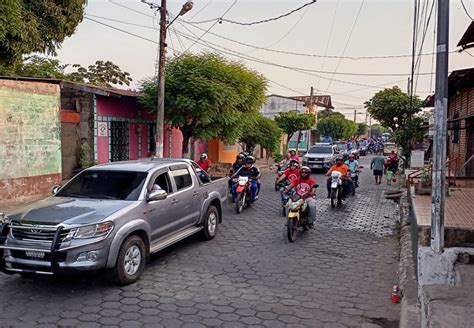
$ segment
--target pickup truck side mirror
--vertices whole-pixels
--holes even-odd
[[[147,200],[148,202],[162,200],[166,199],[168,194],[167,193],[166,191],[162,190],[156,190],[149,192],[147,195]]]
[[[54,195],[58,192],[61,187],[60,185],[54,185],[51,190],[52,194]]]

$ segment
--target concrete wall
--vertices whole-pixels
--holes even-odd
[[[57,84],[23,81],[0,80],[0,199],[4,201],[26,197],[49,194],[52,185],[61,181],[61,148],[59,112],[60,106],[60,90]]]

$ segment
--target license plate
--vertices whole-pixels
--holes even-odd
[[[25,251],[26,256],[34,258],[43,258],[45,257],[45,253],[44,252],[36,251]]]
[[[331,188],[337,188],[337,182],[333,182],[331,185]]]
[[[322,165],[318,164],[314,164],[310,166],[313,168],[322,168]]]

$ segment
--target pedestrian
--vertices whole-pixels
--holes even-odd
[[[373,174],[375,178],[375,183],[377,184],[381,184],[382,177],[384,172],[385,164],[385,160],[383,156],[381,156],[377,153],[375,157],[374,156],[371,162],[371,166],[370,166],[373,171]]]
[[[200,155],[200,159],[197,162],[197,163],[205,172],[209,174],[211,168],[212,162],[208,159],[207,154],[204,153]]]

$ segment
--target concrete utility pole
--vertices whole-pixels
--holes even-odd
[[[166,45],[167,29],[179,16],[182,16],[192,9],[193,5],[193,1],[189,0],[183,5],[179,14],[167,26],[167,0],[161,0],[161,4],[159,7],[155,4],[144,0],[141,1],[150,6],[151,9],[158,9],[160,13],[159,49],[158,76],[157,110],[156,117],[155,152],[155,156],[161,158],[163,157],[164,143],[164,118],[165,78],[166,52],[167,43]]]
[[[431,223],[431,249],[437,253],[442,253],[444,245],[444,224],[446,175],[446,155],[447,121],[448,89],[448,63],[449,41],[449,0],[438,0],[438,17],[437,40],[436,75],[435,108],[435,125],[433,151],[432,190]]]
[[[160,13],[160,21],[159,44],[159,53],[158,76],[158,88],[157,109],[156,130],[155,141],[156,147],[156,151],[155,155],[160,158],[164,157],[163,156],[164,130],[164,114],[165,80],[165,76],[166,46],[166,33],[167,0],[161,0]]]
[[[356,121],[357,115],[357,111],[358,110],[354,109],[354,118],[353,119],[355,123]]]
[[[310,91],[310,114],[312,110],[314,102],[314,90],[313,86],[311,86]],[[310,147],[313,142],[312,143],[311,136],[311,129],[307,131],[307,149],[308,151]],[[316,119],[317,119],[317,114],[315,110],[314,114]]]

